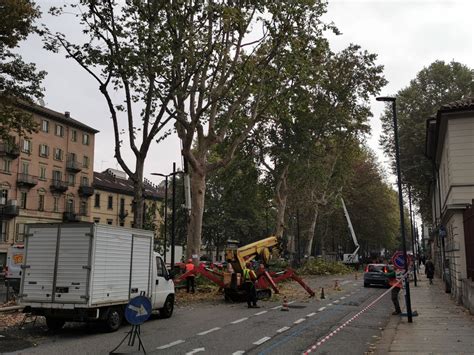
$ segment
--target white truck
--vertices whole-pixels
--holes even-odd
[[[5,269],[5,285],[11,287],[15,293],[18,293],[19,291],[21,276],[21,265],[23,264],[24,252],[24,245],[14,245],[9,247],[7,253],[7,257]]]
[[[143,294],[151,300],[153,310],[158,310],[162,318],[168,318],[173,314],[175,292],[174,283],[160,255],[153,252],[153,233],[149,231],[89,223],[39,223],[26,225],[25,252],[20,292],[20,303],[25,307],[24,312],[45,316],[47,325],[51,329],[59,329],[68,321],[102,321],[110,332],[117,330],[123,321],[125,307],[130,299]]]

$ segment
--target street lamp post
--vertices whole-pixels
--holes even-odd
[[[416,236],[415,238],[414,228],[415,230],[414,223],[414,210],[412,213],[412,208],[411,189],[409,185],[408,188],[409,208],[410,219],[410,223],[412,239],[412,246],[414,261],[413,270],[414,268],[414,286],[417,287],[417,272],[416,259],[415,240]]]
[[[171,233],[171,269],[173,269],[175,262],[175,221],[176,215],[175,208],[176,174],[181,173],[181,171],[176,171],[176,164],[174,161],[173,166],[173,172],[169,174],[151,173],[151,175],[161,176],[165,178],[165,220],[164,222],[165,226],[164,236],[165,234],[164,243],[164,260],[166,264],[166,247],[167,225],[167,212],[168,190],[168,177],[173,176],[172,185],[172,210]]]
[[[400,220],[400,225],[402,241],[403,252],[405,263],[406,279],[405,277],[406,293],[406,302],[408,321],[410,323],[412,323],[412,314],[408,273],[409,271],[406,244],[406,240],[404,222],[404,210],[403,206],[402,185],[401,177],[400,160],[399,142],[398,135],[398,126],[396,112],[396,98],[392,97],[377,97],[376,101],[392,102],[393,120],[394,131],[395,151],[396,164],[397,172],[397,179],[399,200]]]

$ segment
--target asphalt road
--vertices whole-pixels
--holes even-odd
[[[348,276],[340,280],[341,290],[333,291],[324,300],[314,299],[289,302],[289,311],[281,311],[281,305],[273,302],[259,302],[261,309],[248,309],[245,304],[198,304],[191,306],[177,308],[171,319],[152,319],[141,326],[141,337],[147,353],[166,354],[281,354],[301,354],[326,337],[325,341],[310,353],[329,354],[363,354],[369,351],[388,322],[392,308],[389,294],[382,297],[369,308],[365,308],[384,293],[387,289],[379,288],[364,288],[361,280],[356,281]],[[130,327],[125,326],[115,333],[102,333],[98,327],[82,325],[70,325],[56,333],[34,339],[37,346],[24,349],[15,353],[28,354],[107,354],[120,343]],[[126,341],[117,351],[125,353],[138,353],[138,340],[133,348],[128,346]]]

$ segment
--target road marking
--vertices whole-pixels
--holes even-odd
[[[169,344],[158,347],[156,349],[160,350],[170,348],[170,347],[186,342],[183,340],[177,340],[177,341],[170,343]]]
[[[274,310],[278,309],[282,307],[280,304],[279,306],[277,306],[270,309]]]
[[[219,327],[215,327],[215,328],[210,329],[206,331],[196,334],[198,335],[205,335],[207,334],[218,330],[222,328]]]
[[[260,345],[267,341],[271,339],[271,337],[264,337],[262,338],[252,344],[256,345]]]
[[[358,286],[358,284],[356,283],[354,283],[353,286]]]
[[[199,352],[205,351],[205,348],[203,347],[201,348],[197,348],[191,351],[192,352],[187,352],[186,355],[192,355]]]
[[[313,312],[313,313],[308,314],[307,317],[311,317],[315,315],[316,313]]]
[[[339,299],[342,300],[343,300],[347,297],[343,296]]]
[[[334,304],[330,303],[326,306],[332,306]]]
[[[246,318],[242,318],[235,321],[231,322],[231,324],[236,324],[244,321],[248,319],[248,317],[244,317]]]
[[[245,353],[245,351],[237,351],[233,353],[231,354],[233,355],[241,355]]]
[[[255,314],[255,316],[261,315],[266,313],[269,311],[264,310],[266,311],[262,311]]]
[[[322,307],[318,309],[319,312],[324,311],[322,310],[326,309],[326,307]]]
[[[302,318],[297,320],[293,323],[295,324],[298,324],[304,322],[305,320],[305,318]]]
[[[345,280],[347,281],[344,281],[340,284],[343,285],[344,285],[351,282],[350,280]]]
[[[288,304],[292,304],[296,302],[294,301],[290,301],[292,302],[288,302]]]
[[[339,303],[341,301],[337,300],[334,300],[333,303]]]
[[[281,333],[285,331],[290,329],[290,327],[282,327],[284,328],[279,328],[281,329],[277,330],[277,333]]]

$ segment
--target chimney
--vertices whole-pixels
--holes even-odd
[[[65,111],[64,115],[66,118],[70,118],[70,112],[69,111]]]

